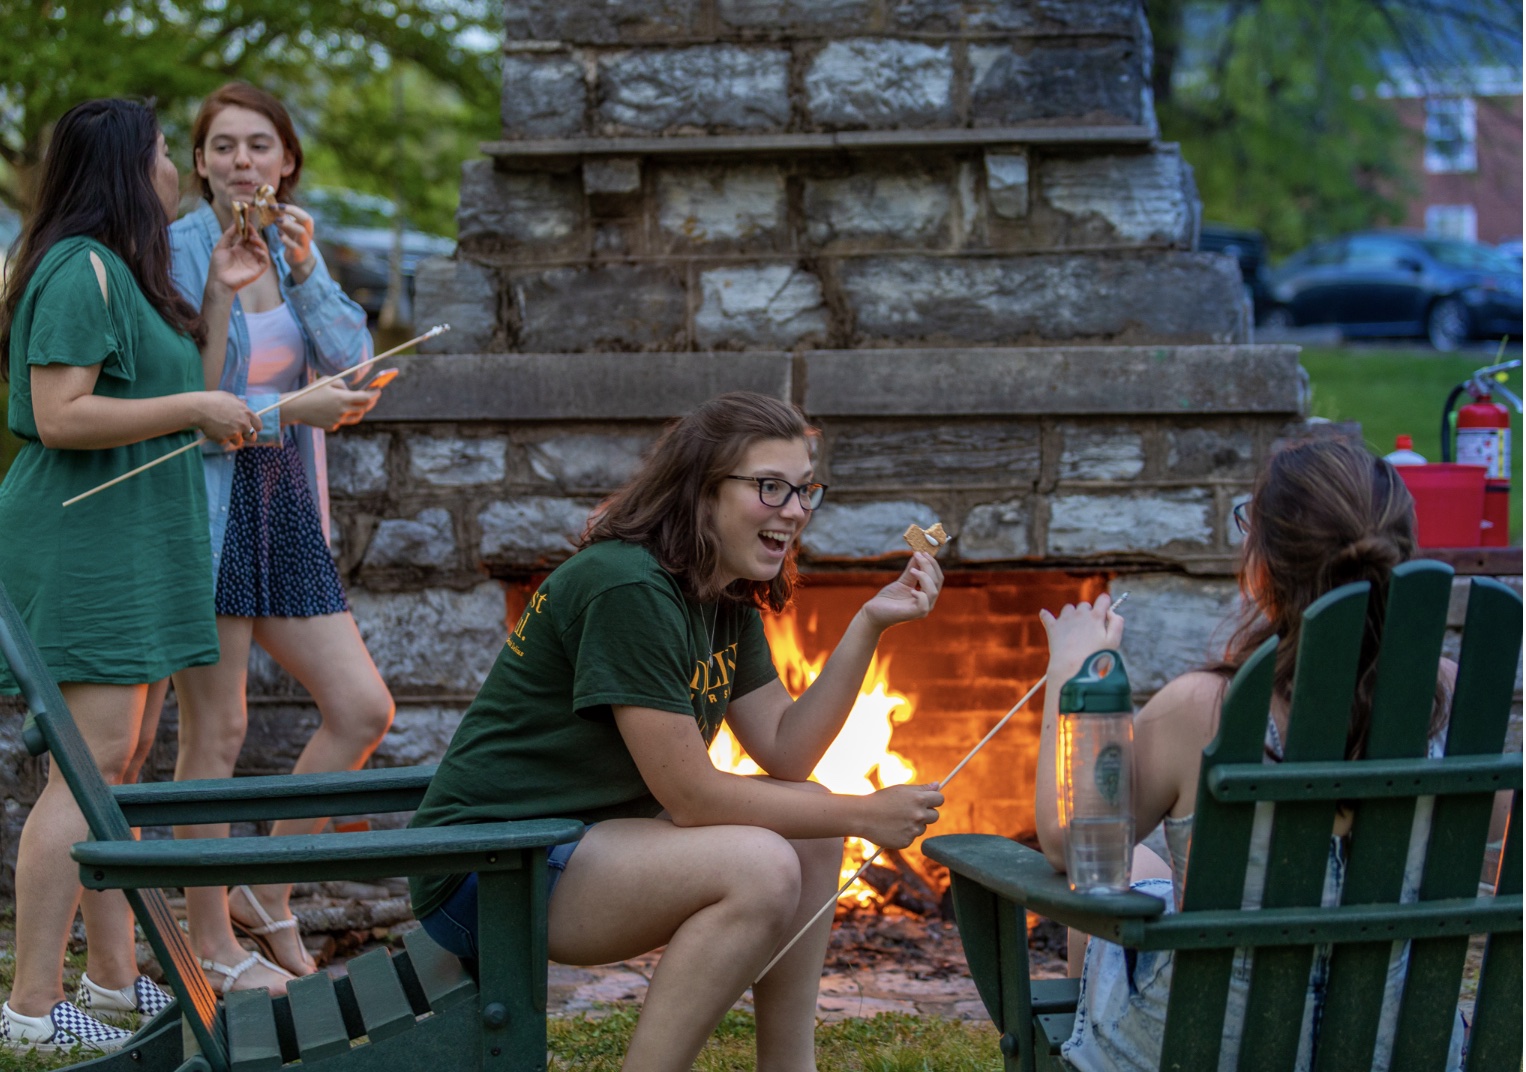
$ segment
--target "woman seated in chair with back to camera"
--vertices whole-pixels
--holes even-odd
[[[1303,611],[1338,586],[1364,580],[1373,586],[1346,751],[1348,760],[1363,756],[1370,721],[1377,649],[1392,569],[1413,556],[1416,545],[1413,500],[1392,466],[1350,442],[1324,438],[1296,443],[1276,453],[1257,481],[1250,504],[1236,509],[1235,519],[1244,534],[1239,580],[1245,606],[1223,662],[1169,681],[1135,716],[1134,829],[1145,834],[1162,827],[1166,860],[1143,844],[1134,852],[1134,889],[1168,900],[1168,912],[1182,903],[1202,752],[1217,734],[1222,703],[1233,675],[1270,636],[1280,636],[1265,751],[1273,763],[1282,758]],[[1081,1072],[1158,1069],[1172,964],[1170,952],[1130,951],[1098,939],[1086,947],[1074,1030],[1061,1052]],[[1094,605],[1066,606],[1057,617],[1041,612],[1050,643],[1049,681],[1064,682],[1098,649],[1119,647],[1125,625],[1104,594]],[[1047,689],[1036,788],[1038,834],[1045,856],[1059,872],[1065,869],[1067,835],[1058,818],[1055,758],[1059,688]],[[1444,658],[1438,671],[1429,733],[1432,756],[1443,751],[1456,664]],[[1323,903],[1336,904],[1345,868],[1341,837],[1350,830],[1351,814],[1342,810],[1332,834]],[[1226,1024],[1244,1023],[1249,978],[1243,956],[1236,959]],[[1259,890],[1265,875],[1267,841],[1253,836],[1246,888]],[[1316,999],[1306,1002],[1297,1068],[1310,1067]],[[1376,1057],[1387,1068],[1397,1002],[1385,1011]],[[1316,955],[1310,994],[1320,993],[1328,956]],[[1461,1017],[1453,1034],[1449,1068],[1460,1064]]]

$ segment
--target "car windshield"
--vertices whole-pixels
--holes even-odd
[[[1420,243],[1429,255],[1438,262],[1449,267],[1466,269],[1521,272],[1521,266],[1494,248],[1480,244],[1462,241],[1429,239]]]

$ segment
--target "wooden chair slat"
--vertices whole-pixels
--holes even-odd
[[[493,905],[509,906],[531,918],[544,919],[546,909],[545,852],[541,852],[525,866],[511,871],[479,871],[479,991],[484,1015],[482,1068],[495,1072],[544,1067],[546,1047],[545,1009],[547,982],[547,960],[543,949],[536,949],[514,933]],[[488,1017],[488,1009],[497,1005],[500,1015]]]
[[[375,949],[348,962],[347,973],[365,1028],[365,1033],[372,1041],[379,1042],[412,1029],[416,1023],[415,1015],[385,949]]]
[[[441,1011],[460,1001],[476,998],[477,986],[458,959],[441,948],[420,928],[409,932],[403,937],[412,971],[419,982],[432,1011]]]
[[[1518,932],[1489,935],[1478,988],[1467,1063],[1468,1072],[1519,1067],[1523,1044],[1522,1019],[1522,935]],[[1518,792],[1514,798],[1497,881],[1496,894],[1519,894],[1522,888],[1521,799]]]
[[[997,895],[979,882],[954,871],[951,875],[951,893],[957,926],[961,934],[967,934],[998,935],[997,915],[1002,911],[1002,904]],[[968,968],[988,1014],[998,1031],[1008,1031],[1001,991],[1001,957],[1009,951],[999,949],[995,940],[969,944],[965,951]],[[1027,966],[1027,950],[1011,951],[1011,955],[1019,958],[1023,967]],[[1023,1072],[1032,1072],[1031,1060]]]
[[[1216,1072],[1225,1028],[1228,995],[1233,968],[1235,949],[1180,951],[1174,954],[1172,988],[1168,999],[1162,1054],[1170,1054],[1172,1072]]]
[[[287,989],[300,1059],[306,1064],[349,1052],[351,1044],[335,992],[333,980],[326,972],[320,971],[289,984]]]
[[[229,1048],[233,1056],[232,1072],[276,1072],[283,1066],[271,998],[267,990],[258,989],[232,992],[226,996],[224,1007]]]

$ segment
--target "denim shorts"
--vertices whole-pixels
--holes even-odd
[[[440,946],[457,957],[477,959],[478,919],[478,878],[476,872],[468,875],[441,907],[420,920],[423,930]],[[552,846],[548,852],[547,898],[548,902],[566,866],[579,842],[575,841]],[[585,833],[593,824],[584,827]]]

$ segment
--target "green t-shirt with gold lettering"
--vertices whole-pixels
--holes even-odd
[[[612,705],[640,706],[694,718],[707,744],[714,738],[731,699],[747,694],[777,677],[756,608],[731,602],[701,604],[685,596],[679,584],[645,547],[611,540],[583,549],[554,571],[534,593],[477,696],[463,718],[411,825],[418,827],[560,816],[588,822],[620,817],[650,817],[660,812],[612,718]],[[464,876],[425,876],[412,879],[414,913],[421,918],[442,905]]]

